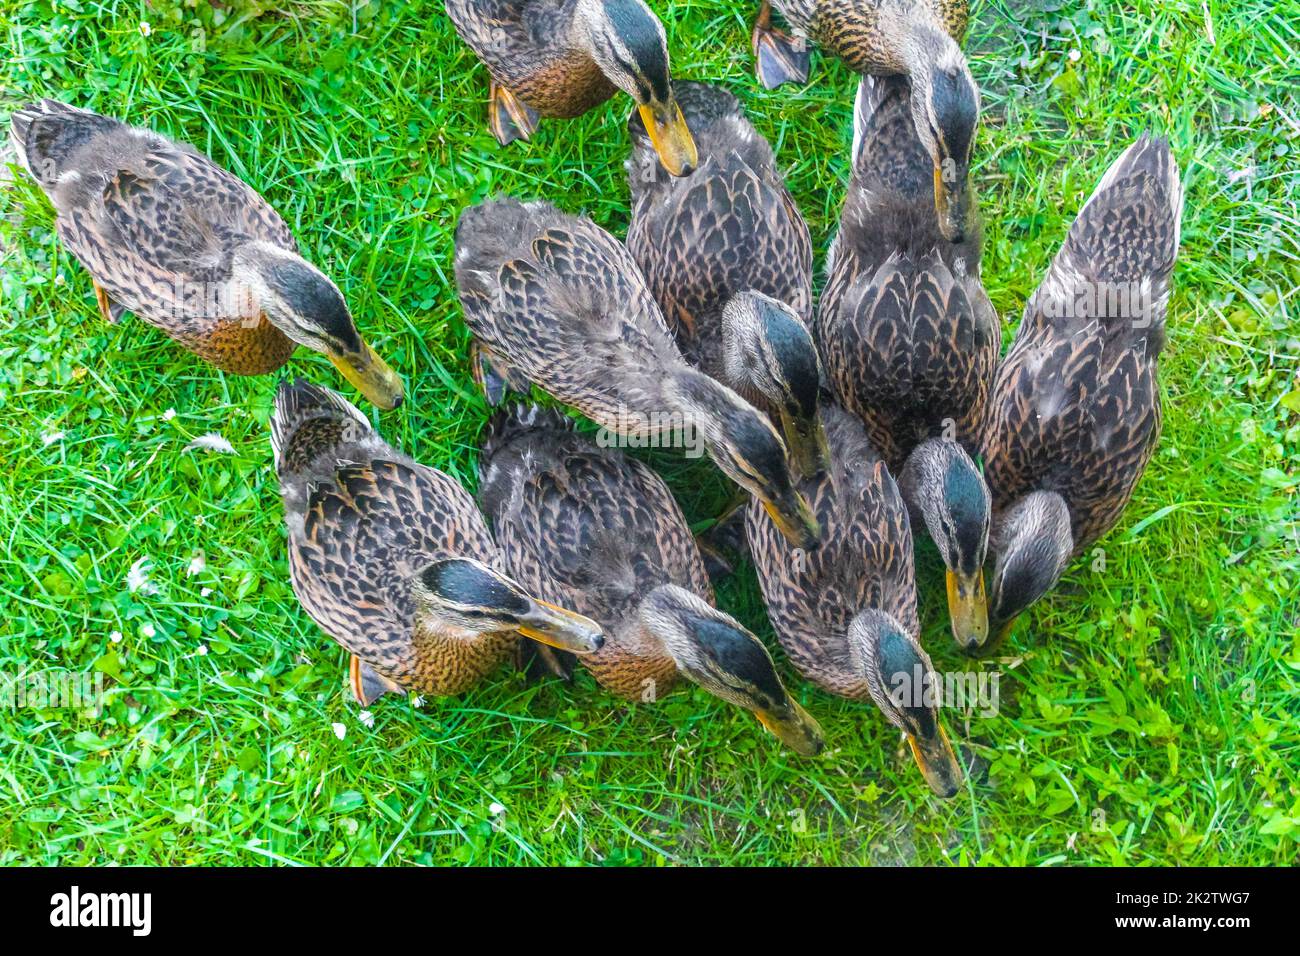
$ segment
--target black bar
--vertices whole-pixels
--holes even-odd
[[[589,936],[592,945],[616,946],[619,938],[672,939],[772,942],[774,933],[859,934],[864,948],[888,939],[1001,940],[1123,938],[1182,940],[1197,934],[1222,944],[1258,929],[1277,932],[1295,925],[1296,869],[805,869],[729,870],[680,868],[667,870],[303,869],[266,867],[218,869],[0,869],[0,918],[10,941],[36,933],[54,939],[74,934],[83,941],[241,943],[400,945],[475,940],[494,947],[515,936],[537,946],[557,934]],[[119,914],[116,927],[54,926],[93,918],[92,913]],[[143,934],[144,897],[87,902],[89,894],[148,894],[148,935]],[[72,918],[74,885],[79,912]]]

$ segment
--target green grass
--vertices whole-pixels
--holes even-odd
[[[1133,3],[979,2],[967,44],[985,102],[976,173],[986,225],[985,283],[1009,334],[1077,209],[1112,158],[1148,124],[1171,137],[1188,189],[1162,374],[1167,422],[1159,449],[1120,524],[1103,540],[1104,566],[1082,559],[1023,623],[1001,658],[970,665],[947,639],[934,554],[921,560],[924,637],[941,670],[982,668],[1002,674],[999,715],[948,722],[977,762],[968,790],[947,803],[929,795],[894,733],[873,710],[817,692],[780,664],[827,730],[832,748],[815,761],[785,753],[745,715],[692,690],[653,707],[622,704],[581,675],[575,686],[529,685],[508,671],[460,699],[378,702],[369,728],[343,693],[344,655],[298,607],[287,580],[281,512],[265,429],[275,380],[222,376],[135,319],[111,328],[98,319],[87,276],[52,237],[50,207],[24,176],[0,192],[0,603],[0,674],[46,668],[105,674],[109,701],[101,717],[73,710],[0,710],[0,863],[919,863],[1274,864],[1295,862],[1300,841],[1300,650],[1297,497],[1300,468],[1300,249],[1300,104],[1296,99],[1297,9],[1261,0],[1143,0]],[[215,11],[205,3],[0,0],[0,116],[31,96],[52,95],[188,139],[260,189],[289,221],[309,255],[340,282],[365,333],[407,378],[408,403],[379,422],[390,440],[471,484],[484,409],[473,391],[452,277],[452,226],[461,207],[497,192],[557,198],[621,235],[627,221],[622,98],[578,121],[545,123],[533,143],[500,151],[484,127],[486,78],[434,2],[288,5],[288,13]],[[833,228],[846,177],[854,78],[841,64],[817,58],[808,88],[768,94],[750,77],[749,4],[730,0],[652,0],[667,24],[676,74],[727,82],[773,142],[822,253]],[[689,468],[660,457],[694,520],[705,520],[725,489],[707,468]],[[723,605],[771,639],[749,570],[721,591]],[[220,431],[236,448],[233,456],[183,450],[193,436]],[[339,386],[325,360],[300,352],[290,369]],[[127,572],[146,559],[150,586],[131,592]]]

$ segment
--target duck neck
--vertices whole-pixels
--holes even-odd
[[[759,376],[757,364],[766,358],[760,340],[762,332],[752,308],[746,308],[746,294],[742,292],[732,297],[723,308],[721,314],[721,357],[722,373],[728,385],[752,404],[756,398],[768,403],[778,402],[780,396],[773,390],[762,387],[771,375]]]
[[[956,55],[960,57],[959,47],[939,22],[916,11],[926,5],[908,4],[906,13],[894,9],[893,5],[885,4],[881,13],[882,59],[886,67],[910,78],[913,86],[924,85],[936,63]]]
[[[238,308],[233,317],[250,320],[263,316],[285,334],[289,335],[293,325],[286,320],[286,309],[281,297],[273,291],[272,275],[277,266],[287,263],[307,269],[313,268],[298,254],[269,242],[253,239],[235,248],[231,258],[231,295],[235,298],[231,304]]]
[[[610,83],[642,104],[650,98],[646,85],[654,78],[667,82],[667,55],[657,18],[642,0],[576,0],[572,8],[568,35],[570,44],[586,53]]]
[[[507,658],[519,639],[515,633],[502,631],[480,632],[448,626],[435,615],[423,610],[417,610],[411,631],[412,669],[416,690],[441,696],[458,694],[476,685]]]
[[[680,417],[682,428],[681,435],[692,457],[698,457],[697,453],[722,445],[722,426],[719,410],[743,403],[742,399],[726,386],[691,366],[682,363],[664,369],[661,406],[669,410],[674,419]]]
[[[600,651],[587,657],[583,662],[603,688],[625,699],[646,704],[655,704],[681,684],[682,675],[664,643],[642,620],[640,608],[644,600],[626,615],[611,632],[611,637]]]

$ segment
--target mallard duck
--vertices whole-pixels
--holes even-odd
[[[664,27],[642,0],[446,0],[446,10],[459,34],[489,70],[492,77],[488,124],[503,147],[518,137],[526,139],[535,131],[539,116],[573,118],[608,100],[619,89],[633,98],[665,167],[674,175],[688,175],[697,162],[695,143],[674,98]]]
[[[647,467],[616,448],[602,448],[573,430],[571,421],[555,411],[531,408],[496,414],[480,455],[480,498],[511,575],[534,592],[576,609],[601,623],[608,638],[603,647],[581,660],[602,686],[627,699],[654,703],[685,678],[725,701],[753,712],[763,725],[794,750],[807,756],[819,752],[824,742],[819,724],[787,693],[765,648],[751,632],[713,606],[713,591],[687,522],[665,483]]]
[[[960,244],[943,238],[929,194],[929,163],[911,121],[906,78],[862,78],[855,107],[854,164],[838,231],[828,254],[828,276],[814,327],[832,391],[843,406],[864,420],[871,440],[900,481],[916,527],[927,528],[946,565],[950,616],[954,637],[965,648],[984,643],[988,628],[983,570],[990,522],[989,492],[970,454],[978,446],[979,430],[1000,347],[999,320],[980,282],[981,235],[972,205]]]
[[[597,622],[535,598],[504,574],[501,559],[472,497],[450,476],[418,463],[383,441],[356,407],[329,390],[300,380],[280,385],[271,422],[272,446],[285,509],[292,585],[299,601],[319,626],[352,654],[350,672],[353,694],[365,705],[388,691],[451,695],[466,691],[507,658],[522,636],[580,654],[601,648],[605,638]]]
[[[752,36],[759,80],[770,89],[789,81],[805,82],[808,74],[807,39],[842,58],[856,72],[874,75],[903,75],[910,81],[910,115],[920,142],[931,162],[930,178],[941,231],[950,241],[960,241],[966,217],[966,186],[980,102],[979,93],[959,44],[966,31],[969,0],[774,0],[775,6],[794,30],[795,38],[772,26],[770,0],[763,0]]]
[[[766,417],[725,386],[691,366],[681,354],[634,260],[622,244],[586,218],[564,214],[549,203],[502,199],[464,209],[456,230],[456,280],[466,322],[477,339],[484,378],[500,374],[518,390],[533,382],[560,401],[576,408],[613,435],[648,437],[657,443],[698,440],[726,475],[762,501],[784,532],[805,547],[814,546],[818,531],[807,504],[795,489],[783,442]]]
[[[960,787],[962,771],[936,709],[936,695],[924,690],[938,686],[930,659],[920,644],[909,517],[894,480],[871,445],[859,419],[829,403],[820,411],[831,452],[828,472],[800,481],[824,530],[821,546],[812,553],[793,548],[774,528],[762,511],[750,505],[746,517],[747,537],[768,612],[784,650],[803,675],[831,693],[855,700],[871,700],[906,736],[914,758],[928,784],[939,796],[953,796]]]
[[[679,83],[679,102],[700,150],[701,164],[689,178],[667,176],[638,113],[628,119],[635,147],[627,164],[633,208],[626,244],[672,328],[687,360],[778,419],[794,463],[807,474],[825,466],[825,441],[816,418],[821,376],[815,346],[806,325],[812,312],[812,248],[808,229],[776,166],[771,147],[745,117],[735,96],[723,89],[699,83]]]
[[[56,228],[62,243],[90,274],[103,319],[113,323],[131,311],[221,370],[244,375],[266,374],[283,366],[298,345],[323,353],[373,404],[385,409],[398,407],[403,397],[402,381],[360,337],[341,292],[329,278],[302,257],[285,222],[253,189],[189,146],[105,116],[48,99],[18,110],[11,117],[12,139],[18,159],[50,199],[57,214]]]
[[[994,510],[990,619],[999,633],[1054,586],[1069,561],[1092,545],[1118,520],[1155,448],[1161,424],[1157,358],[1163,346],[1170,279],[1179,244],[1183,194],[1177,165],[1166,140],[1143,135],[1113,163],[1077,216],[1040,286],[1028,303],[1009,352],[999,366],[990,398],[981,444]]]

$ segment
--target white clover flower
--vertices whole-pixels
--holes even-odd
[[[373,728],[375,721],[373,713],[368,710],[363,710],[358,713],[358,720],[367,728]]]
[[[134,562],[127,574],[127,584],[129,592],[134,593],[139,592],[152,593],[155,589],[149,580],[149,573],[151,569],[151,559],[145,556]]]
[[[346,736],[347,730],[346,726],[342,723],[338,722],[331,723],[332,731],[339,740],[344,740]]]

